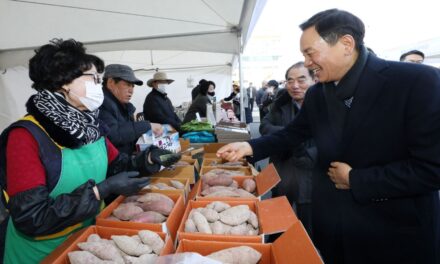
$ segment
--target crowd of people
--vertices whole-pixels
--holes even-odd
[[[440,201],[438,193],[440,184],[440,71],[424,64],[425,55],[420,51],[414,50],[404,53],[397,62],[380,59],[364,44],[365,26],[359,18],[346,11],[331,9],[318,13],[300,25],[302,31],[300,46],[305,59],[287,68],[284,80],[263,81],[259,90],[251,83],[244,89],[234,82],[229,96],[218,101],[229,106],[236,118],[251,123],[254,104],[259,108],[261,138],[228,144],[217,152],[217,156],[233,162],[246,157],[253,162],[269,157],[274,164],[282,180],[273,190],[272,196],[286,196],[326,263],[440,263]],[[136,109],[130,101],[135,87],[145,85],[128,65],[105,64],[99,57],[87,53],[82,43],[74,40],[55,39],[48,44],[38,48],[29,62],[29,75],[36,93],[29,98],[26,104],[27,115],[5,128],[0,139],[0,184],[9,196],[8,205],[9,217],[2,221],[4,256],[0,255],[4,263],[38,263],[73,233],[92,223],[104,202],[110,202],[118,195],[133,195],[150,182],[148,176],[178,161],[181,156],[153,146],[136,152],[136,140],[149,130],[156,135],[162,135],[164,123],[181,134],[183,124],[208,116],[207,109],[216,103],[216,83],[202,78],[191,92],[192,101],[182,121],[177,115],[166,90],[173,81],[165,72],[157,71],[145,84],[152,89],[146,96],[140,118],[135,118]]]

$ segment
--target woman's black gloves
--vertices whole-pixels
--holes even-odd
[[[140,172],[134,171],[129,171],[125,172],[122,172],[112,176],[101,182],[97,186],[99,193],[101,199],[105,199],[107,197],[111,194],[121,195],[128,196],[133,195],[138,193],[140,189],[141,189],[150,183],[150,177],[145,177],[137,178]]]
[[[168,167],[179,161],[181,158],[181,154],[177,153],[173,153],[167,150],[162,149],[158,148],[155,148],[150,151],[150,157],[152,162],[158,164],[159,164],[165,167]]]

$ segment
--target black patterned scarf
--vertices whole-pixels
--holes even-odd
[[[81,111],[69,104],[64,98],[62,94],[51,92],[47,90],[43,90],[32,96],[31,96],[26,105],[28,113],[34,116],[39,123],[43,126],[53,140],[54,140],[61,145],[70,148],[77,148],[83,145],[94,142],[100,138],[102,134],[98,118],[99,109],[93,112],[87,111]]]

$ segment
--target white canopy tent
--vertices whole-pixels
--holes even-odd
[[[177,80],[171,85],[168,93],[175,106],[190,99],[190,91],[187,87],[193,86],[203,77],[217,82],[217,94],[221,97],[230,92],[232,66],[240,55],[267,0],[129,0],[125,1],[109,0],[37,0],[33,1],[11,0],[0,0],[0,62],[0,101],[0,130],[25,113],[24,104],[29,95],[34,92],[30,87],[31,82],[28,78],[26,66],[35,48],[45,44],[52,38],[73,38],[86,44],[87,49],[104,59],[106,64],[115,63],[127,64],[136,70],[136,74],[146,82],[157,68],[166,71],[170,78]],[[143,99],[150,90],[144,86],[135,92],[133,103],[141,111]]]

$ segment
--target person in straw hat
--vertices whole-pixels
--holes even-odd
[[[168,124],[172,126],[175,130],[179,131],[180,129],[181,121],[174,111],[174,108],[171,101],[167,96],[166,90],[168,85],[175,81],[168,78],[165,72],[161,72],[157,71],[153,76],[153,78],[147,81],[147,85],[153,89],[147,96],[144,103],[143,108],[144,118],[151,122],[163,124]]]

